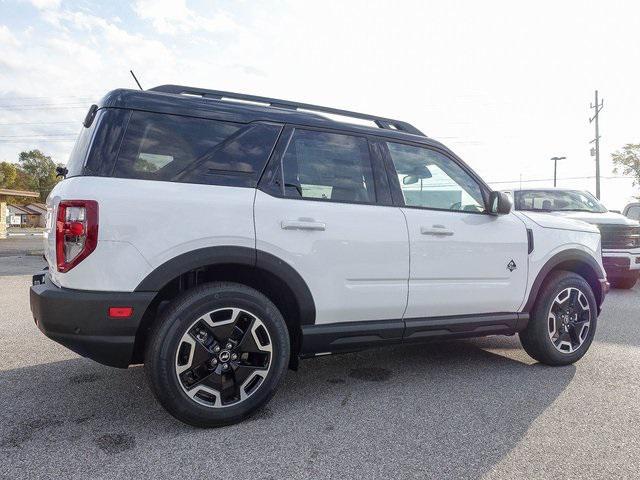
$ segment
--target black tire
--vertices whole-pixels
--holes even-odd
[[[217,282],[202,285],[187,291],[175,299],[162,313],[155,323],[146,346],[145,359],[145,371],[154,395],[166,410],[176,418],[188,424],[199,427],[218,427],[239,422],[270,400],[284,376],[289,362],[290,346],[288,331],[281,313],[267,297],[254,289],[240,284],[224,282]],[[233,308],[241,309],[255,316],[267,330],[271,351],[268,357],[270,363],[265,377],[248,397],[221,408],[203,405],[187,395],[183,381],[177,376],[178,348],[183,348],[185,334],[200,317],[216,310]],[[217,399],[213,399],[213,404],[219,404]],[[232,373],[230,368],[225,374]],[[192,356],[189,361],[194,361]]]
[[[623,277],[614,277],[609,279],[611,284],[612,288],[621,289],[632,289],[636,284],[638,280],[638,275],[633,276]]]
[[[542,363],[553,366],[558,366],[571,364],[582,358],[589,348],[594,338],[597,322],[597,307],[595,297],[589,284],[582,276],[568,271],[556,271],[549,275],[539,293],[526,329],[519,333],[521,343],[526,352],[533,358]],[[570,353],[559,351],[551,340],[549,333],[549,313],[557,295],[567,288],[579,289],[587,299],[590,312],[590,325],[582,344],[574,351]]]

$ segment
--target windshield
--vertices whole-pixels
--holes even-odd
[[[514,201],[516,210],[535,211],[577,211],[597,213],[603,213],[608,210],[594,197],[589,192],[575,191],[549,190],[522,190],[514,192]]]

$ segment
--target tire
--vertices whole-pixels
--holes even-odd
[[[290,354],[290,342],[287,328],[281,313],[268,298],[256,290],[241,284],[218,282],[199,286],[187,291],[172,301],[157,320],[150,334],[145,353],[145,369],[153,394],[169,413],[183,422],[198,427],[217,427],[240,422],[271,399],[286,372]]]
[[[526,329],[519,333],[521,343],[526,352],[534,359],[545,364],[555,366],[572,364],[581,358],[588,350],[593,340],[597,324],[597,307],[595,297],[591,288],[587,281],[579,275],[568,271],[557,271],[550,274],[539,293]],[[577,297],[579,302],[574,319],[573,315],[563,316],[566,308],[570,306],[568,302]],[[589,323],[584,322],[586,318],[585,309],[581,304],[588,305]],[[567,332],[561,320],[568,317]],[[556,303],[557,298],[565,302],[560,304]],[[570,297],[563,297],[569,292]]]
[[[631,289],[635,286],[638,279],[638,274],[633,276],[625,277],[614,277],[609,279],[613,288],[620,289]]]

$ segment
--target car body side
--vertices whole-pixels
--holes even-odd
[[[104,363],[119,366],[141,361],[145,334],[165,302],[190,283],[205,279],[252,279],[256,287],[265,286],[268,296],[275,297],[293,333],[295,354],[312,354],[364,346],[378,339],[396,341],[402,338],[407,327],[406,304],[410,286],[411,245],[407,217],[396,202],[368,205],[340,204],[348,220],[342,227],[358,234],[356,242],[327,235],[309,243],[294,245],[286,252],[262,240],[264,205],[279,200],[259,184],[243,186],[206,185],[111,177],[98,173],[65,179],[56,186],[48,199],[49,217],[45,237],[51,282],[65,291],[87,292],[89,296],[132,294],[141,300],[139,310],[126,331],[122,358],[98,358]],[[446,318],[442,322],[471,326],[458,332],[466,336],[492,333],[474,325],[483,321],[481,315],[493,316],[507,326],[495,333],[514,333],[526,324],[527,315],[546,276],[555,269],[569,269],[580,273],[587,278],[600,305],[605,293],[605,276],[600,253],[600,236],[597,229],[582,222],[558,218],[553,221],[512,211],[508,216],[520,232],[526,265],[518,265],[525,278],[513,311],[477,311],[478,317],[466,321],[469,312],[450,311],[424,317]],[[96,200],[100,206],[97,248],[90,256],[66,273],[57,272],[55,264],[55,212],[60,201],[65,199]],[[381,132],[364,127],[331,123],[284,111],[279,119],[263,114],[259,107],[244,106],[244,116],[238,114],[238,108],[226,110],[224,105],[212,111],[195,100],[186,107],[189,113],[236,121],[280,121],[281,128],[317,128],[364,136],[372,143],[381,138],[412,143],[442,150],[473,176],[488,193],[489,189],[455,154],[431,139],[395,131]],[[344,297],[327,282],[319,281],[329,267],[317,262],[312,276],[300,274],[296,263],[300,258],[309,257],[320,251],[333,260],[332,269],[368,271],[353,252],[368,251],[381,262],[375,283],[353,278]],[[105,98],[99,107],[121,110],[144,108],[141,97],[128,91],[116,91]],[[337,330],[346,331],[344,335],[359,338],[351,342],[331,344]],[[156,111],[176,114],[174,102],[156,103]],[[486,213],[450,212],[470,219]],[[296,218],[303,216],[305,200],[301,200],[299,212],[290,212]],[[280,231],[281,225],[273,217],[268,228]],[[393,294],[395,304],[386,305],[386,293]],[[385,223],[381,229],[374,226],[384,213]],[[116,322],[99,313],[103,322]]]

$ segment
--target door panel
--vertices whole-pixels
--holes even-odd
[[[277,256],[294,268],[306,282],[313,296],[316,308],[316,324],[402,318],[407,300],[407,284],[409,269],[409,251],[406,222],[400,210],[395,207],[314,201],[272,197],[258,189],[255,202],[256,248]]]
[[[411,248],[411,265],[408,308],[404,318],[491,313],[498,312],[516,312],[523,300],[526,288],[527,274],[527,239],[525,225],[514,215],[495,216],[408,208],[402,208],[408,223]],[[426,233],[443,229],[448,234]],[[508,267],[512,259],[516,267],[511,271]]]
[[[343,322],[401,319],[407,303],[409,270],[409,245],[406,220],[399,208],[388,205],[391,199],[383,161],[377,149],[371,149],[367,138],[321,129],[290,127],[285,128],[256,195],[255,208],[256,248],[277,256],[297,270],[310,288],[316,307],[316,324]]]
[[[422,146],[385,141],[387,163],[393,174],[391,178],[396,197],[404,206],[402,210],[407,220],[410,243],[410,265],[409,300],[405,318],[413,318],[505,312],[516,312],[523,300],[526,288],[528,263],[526,226],[514,215],[493,216],[486,213],[485,198],[486,190],[467,167],[457,162],[446,152]]]

